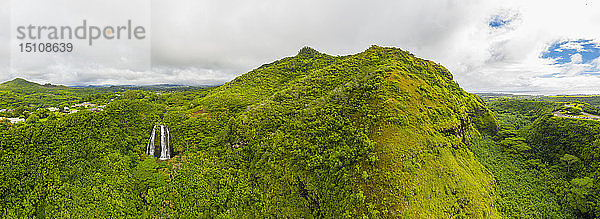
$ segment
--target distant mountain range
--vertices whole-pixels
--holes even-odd
[[[169,84],[143,85],[97,85],[77,86],[73,86],[55,85],[48,83],[43,85],[20,78],[16,78],[14,79],[0,84],[0,89],[36,89],[51,88],[60,89],[83,88],[98,89],[121,90],[175,90],[198,89],[213,87],[208,85],[194,86],[187,85]]]

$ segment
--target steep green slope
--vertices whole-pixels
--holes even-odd
[[[235,195],[228,196],[201,189],[197,194],[227,200],[239,200],[243,202],[223,202],[216,212],[202,211],[209,215],[227,212],[261,215],[299,216],[376,215],[422,217],[465,215],[476,217],[495,217],[493,179],[476,160],[465,144],[481,131],[495,133],[497,128],[495,119],[479,98],[465,92],[452,80],[452,76],[445,68],[430,61],[419,59],[399,49],[373,46],[364,52],[354,55],[339,57],[325,55],[308,48],[303,48],[297,56],[283,59],[254,70],[212,91],[204,98],[196,102],[201,106],[193,111],[203,112],[201,118],[191,118],[195,123],[215,124],[208,122],[218,116],[227,115],[226,132],[217,134],[200,131],[203,139],[186,139],[185,144],[202,144],[196,148],[216,147],[221,149],[197,151],[195,159],[203,159],[202,164],[189,165],[191,157],[181,161],[186,178],[206,178],[208,173],[191,169],[213,169],[208,163],[219,163],[221,170],[241,169],[241,172],[220,172],[224,179],[228,175],[235,175],[235,182],[228,186]],[[191,192],[185,188],[200,185],[174,179],[175,187]],[[174,203],[186,207],[190,202],[183,197],[174,199]],[[206,138],[219,139],[220,143],[206,142]],[[212,209],[195,203],[195,209]],[[255,211],[243,211],[252,205]],[[188,129],[197,127],[187,123]],[[245,189],[238,190],[241,183]]]
[[[399,49],[373,46],[366,51],[353,55],[339,57],[326,55],[309,48],[302,49],[299,54],[260,67],[220,87],[205,91],[182,94],[158,94],[142,91],[124,92],[121,99],[111,102],[103,112],[82,112],[41,121],[33,121],[18,125],[0,126],[0,158],[3,162],[0,175],[4,184],[0,187],[2,216],[9,217],[170,217],[176,218],[255,217],[407,217],[413,218],[456,217],[494,218],[499,216],[495,206],[494,179],[474,157],[468,146],[469,140],[483,132],[497,133],[497,121],[478,97],[464,92],[452,79],[452,75],[442,66],[416,57]],[[174,153],[173,159],[162,163],[143,153],[152,126],[159,121],[169,127]]]

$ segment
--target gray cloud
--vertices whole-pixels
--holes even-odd
[[[9,36],[10,30],[10,2],[7,0],[0,0],[0,79],[9,77],[8,72],[9,74],[10,56],[9,48],[10,34]]]
[[[189,1],[180,1],[176,4],[166,1],[153,1],[153,30],[162,30],[153,34],[153,63],[160,65],[165,64],[175,66],[181,65],[218,70],[228,68],[224,73],[230,78],[277,59],[295,54],[299,48],[308,45],[328,54],[343,55],[359,52],[374,44],[399,47],[412,50],[427,50],[438,45],[446,44],[445,38],[455,35],[460,23],[468,18],[464,15],[477,4],[458,5],[450,1],[429,2],[419,5],[409,5],[404,2],[376,1],[365,2],[361,1],[276,1],[229,1],[225,2]]]
[[[375,1],[342,0],[326,1],[237,0],[231,1],[160,0],[144,1],[93,1],[59,0],[52,3],[40,0],[24,0],[12,5],[59,11],[58,15],[27,15],[51,23],[77,18],[86,18],[99,23],[120,23],[126,15],[146,24],[151,32],[149,49],[145,44],[117,43],[111,42],[105,46],[115,46],[120,49],[114,52],[94,51],[74,56],[64,55],[54,59],[37,58],[12,60],[13,66],[18,62],[21,70],[0,74],[0,81],[18,76],[39,81],[73,85],[100,84],[144,84],[165,83],[188,84],[221,84],[261,65],[296,53],[302,46],[310,46],[331,55],[345,55],[361,52],[373,44],[403,48],[420,57],[433,60],[446,66],[453,72],[456,81],[469,91],[590,92],[587,84],[598,81],[598,76],[582,76],[570,69],[554,66],[539,56],[550,43],[560,39],[582,38],[599,39],[597,27],[599,23],[598,4],[565,3],[561,1],[477,1],[473,0]],[[0,23],[2,47],[0,72],[7,72],[7,52],[9,21],[2,19]],[[488,25],[493,16],[512,19],[507,27],[491,29]],[[568,77],[544,79],[544,75],[571,70]],[[9,7],[1,7],[0,18],[11,17]],[[7,0],[0,0],[0,6],[10,5]],[[569,83],[579,85],[567,87],[560,85]],[[144,60],[151,61],[150,69]]]

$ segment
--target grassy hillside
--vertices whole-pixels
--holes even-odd
[[[352,56],[334,57],[320,53],[310,48],[303,48],[297,56],[285,58],[252,71],[214,90],[197,103],[201,106],[191,111],[202,112],[204,116],[229,114],[228,137],[220,146],[230,146],[226,150],[242,157],[244,161],[231,166],[246,165],[249,186],[260,191],[258,202],[270,207],[260,214],[279,215],[282,208],[287,216],[314,215],[377,215],[423,217],[438,215],[450,216],[463,214],[478,217],[498,216],[493,204],[493,182],[490,176],[475,159],[464,143],[481,131],[493,133],[497,130],[495,119],[479,98],[465,92],[452,80],[452,76],[445,68],[430,61],[419,59],[399,49],[373,46],[364,52]]]
[[[105,113],[82,112],[46,121],[35,121],[9,128],[0,127],[2,152],[1,159],[12,164],[2,169],[3,185],[0,190],[4,198],[0,204],[5,216],[152,217],[376,217],[462,217],[489,218],[500,217],[495,205],[496,194],[493,177],[475,158],[468,146],[471,139],[483,133],[496,134],[498,127],[496,119],[480,98],[464,91],[453,81],[450,72],[436,63],[418,58],[400,49],[374,46],[363,52],[347,56],[330,56],[305,47],[297,55],[264,65],[222,86],[199,92],[160,94],[138,91],[125,92],[120,100],[109,103]],[[146,156],[143,152],[152,125],[160,121],[170,128],[175,157],[169,161],[157,163],[156,158]]]

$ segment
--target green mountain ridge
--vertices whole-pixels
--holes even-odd
[[[221,86],[205,90],[158,94],[146,91],[126,91],[100,112],[83,111],[41,121],[32,120],[23,124],[0,129],[2,137],[0,159],[6,163],[0,173],[2,199],[0,206],[5,217],[172,217],[195,218],[232,217],[238,218],[273,217],[313,218],[366,217],[450,218],[455,217],[497,218],[495,180],[488,170],[476,159],[470,149],[470,140],[485,133],[493,135],[498,131],[497,119],[480,98],[463,90],[453,81],[451,73],[441,65],[417,57],[401,49],[374,46],[355,55],[333,56],[305,47],[296,56],[284,58],[250,71]],[[169,128],[174,158],[163,162],[145,154],[150,130],[159,121]]]
[[[290,206],[298,212],[290,211],[288,216],[297,216],[306,213],[329,216],[346,214],[353,215],[402,215],[416,217],[465,214],[478,217],[498,216],[493,206],[493,179],[474,158],[467,145],[470,138],[482,132],[494,133],[497,129],[496,119],[477,96],[464,92],[452,79],[450,72],[438,64],[417,58],[399,49],[373,46],[362,53],[340,57],[328,56],[306,46],[296,56],[285,58],[247,73],[222,86],[214,89],[197,103],[201,106],[194,110],[208,113],[226,111],[233,113],[231,145],[242,145],[244,156],[252,162],[249,172],[270,173],[269,180],[282,179],[266,182],[259,177],[255,184],[264,191],[271,189],[273,193],[266,194],[265,200],[279,200],[276,205]],[[270,164],[264,153],[275,153],[280,159],[277,164]],[[290,194],[279,199],[274,194]],[[261,185],[277,184],[267,189]],[[308,191],[305,196],[294,191]],[[289,188],[288,184],[297,185],[297,189]],[[320,130],[307,133],[303,130]],[[288,148],[282,152],[277,148]]]
[[[70,89],[67,87],[62,85],[58,85],[46,84],[43,85],[20,78],[16,78],[14,79],[0,84],[0,89],[38,89],[51,88]]]

